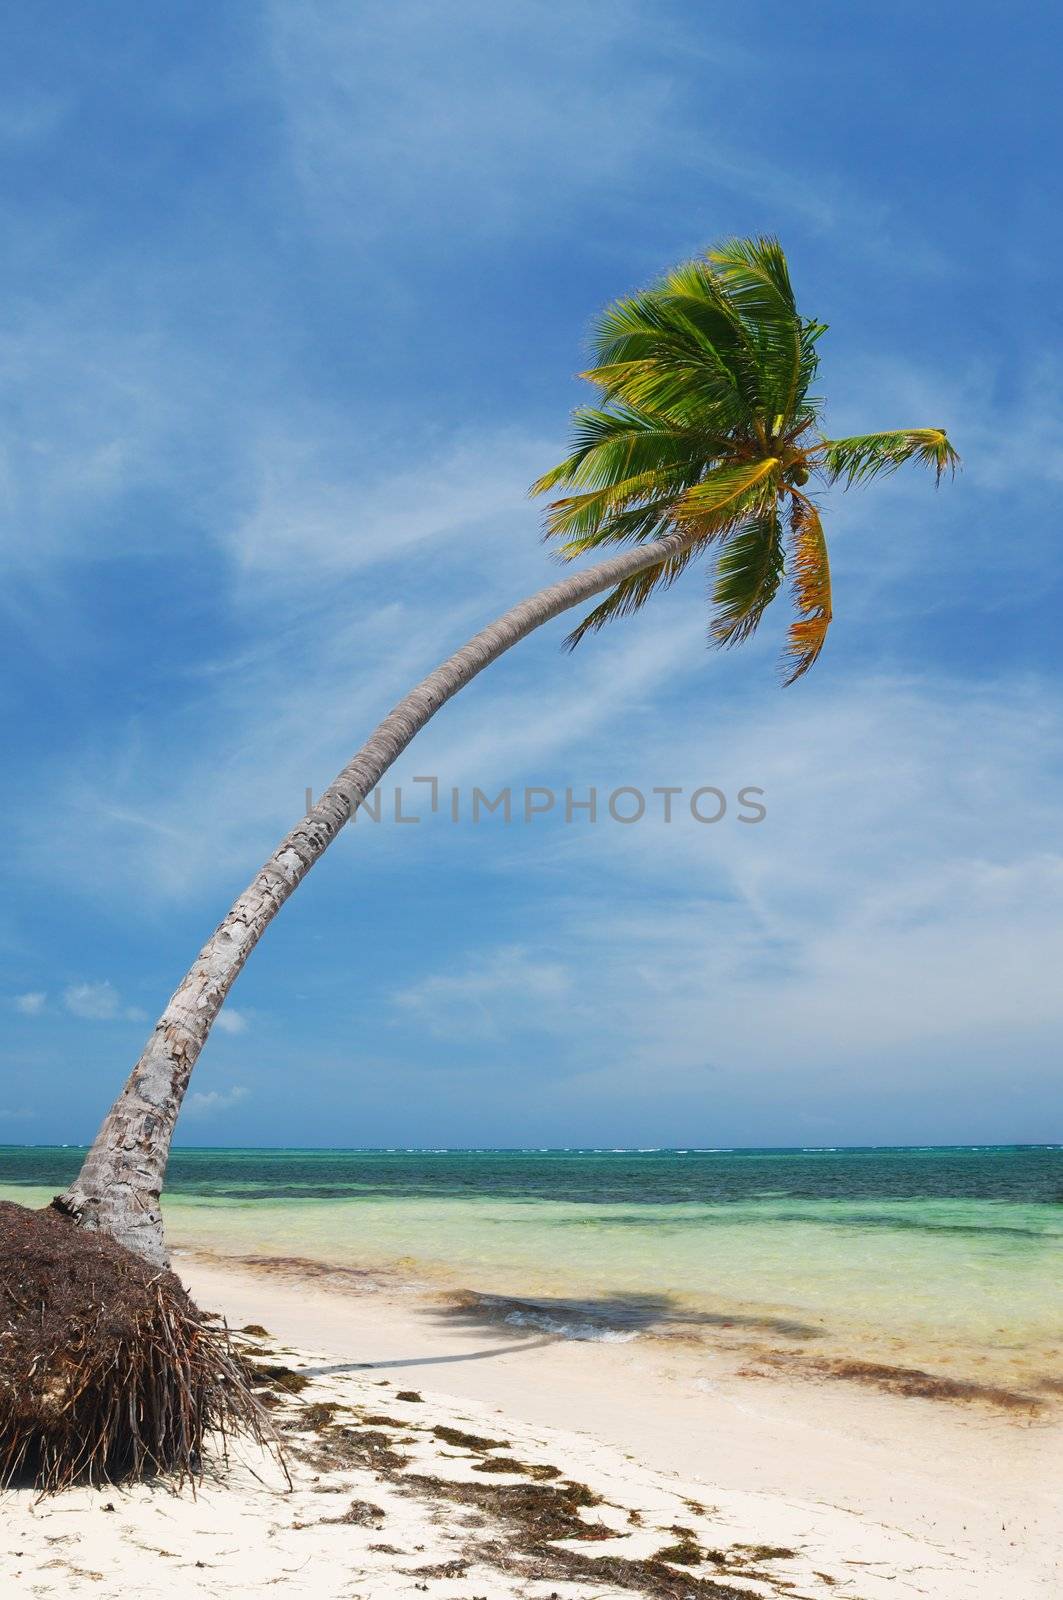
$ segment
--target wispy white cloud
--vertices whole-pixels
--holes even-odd
[[[320,221],[356,237],[373,237],[385,223],[413,218],[421,235],[479,237],[528,224],[530,213],[555,210],[562,196],[588,191],[631,169],[662,132],[673,109],[671,73],[648,64],[619,97],[606,67],[613,47],[631,43],[635,13],[629,5],[569,7],[561,32],[535,0],[516,0],[502,11],[479,0],[465,0],[459,18],[417,0],[372,13],[354,13],[339,0],[314,0],[298,7],[273,3],[268,9],[275,77],[288,135],[292,168]],[[387,205],[373,202],[386,189]]]
[[[289,589],[386,562],[411,561],[415,547],[459,539],[464,550],[499,548],[501,532],[515,522],[534,522],[524,503],[525,490],[557,445],[512,429],[444,440],[418,465],[396,465],[372,439],[352,437],[352,430],[321,418],[312,438],[293,439],[290,424],[279,438],[263,437],[247,449],[248,510],[225,535],[239,564],[245,571],[276,575]]]
[[[395,991],[392,1002],[435,1035],[457,1042],[470,1036],[490,1040],[502,1039],[511,1029],[526,1032],[559,1028],[565,1016],[571,1017],[574,998],[572,977],[559,963],[539,960],[523,947],[511,946],[477,958],[460,970],[433,975]]]
[[[187,352],[182,358],[159,331],[120,324],[106,288],[90,284],[69,295],[56,292],[36,303],[21,305],[16,325],[0,336],[0,352],[13,402],[11,419],[0,433],[0,548],[14,568],[42,574],[70,559],[130,551],[130,529],[95,514],[133,489],[171,478],[180,452],[174,449],[195,390],[198,359]],[[141,551],[151,548],[153,528],[143,523],[135,532]],[[179,358],[181,382],[174,367]]]
[[[295,819],[307,786],[319,792],[351,755],[393,701],[474,630],[531,590],[556,581],[557,569],[545,558],[536,538],[537,511],[526,503],[526,483],[545,455],[541,441],[509,433],[472,443],[456,441],[417,473],[378,469],[360,491],[349,474],[331,483],[313,451],[281,459],[275,499],[265,491],[253,523],[232,529],[245,581],[284,584],[284,595],[268,602],[278,625],[261,630],[234,657],[189,662],[186,722],[190,758],[175,774],[163,754],[176,726],[131,725],[126,741],[86,750],[57,766],[50,792],[64,823],[58,831],[32,815],[23,818],[23,849],[44,873],[74,873],[89,891],[122,883],[138,894],[185,897],[227,865],[249,871]],[[572,740],[671,668],[681,640],[662,629],[653,641],[596,667],[587,655],[585,690],[567,719],[554,717],[539,682],[504,716],[447,733],[448,772],[473,769],[493,743],[496,766],[519,748],[523,760]],[[386,562],[380,581],[371,587],[333,588],[336,574]],[[316,586],[307,602],[286,579],[305,541],[304,573]],[[422,573],[411,548],[436,543],[448,570]],[[323,495],[331,509],[310,539],[299,508],[312,510]],[[555,637],[550,647],[551,675],[566,671]],[[360,501],[364,502],[360,521],[336,509]],[[252,611],[264,603],[257,587],[244,598]]]
[[[1001,1046],[1039,1072],[1043,1037],[1063,1024],[1058,974],[1063,948],[1058,911],[1063,871],[1056,824],[1063,727],[1052,695],[1027,682],[976,691],[952,682],[882,679],[788,697],[715,727],[710,772],[685,720],[663,715],[643,752],[621,751],[600,772],[649,787],[662,779],[687,786],[729,775],[765,788],[769,817],[754,828],[645,822],[631,828],[557,828],[542,840],[538,857],[545,882],[531,926],[548,932],[559,1003],[528,1004],[521,993],[524,971],[534,994],[542,960],[519,949],[422,976],[402,995],[437,1033],[485,1032],[476,1019],[486,1013],[492,1035],[510,1038],[519,1055],[527,1018],[552,1035],[573,1093],[588,1093],[592,1080],[627,1093],[651,1078],[664,1094],[713,1067],[754,1097],[770,1083],[828,1082],[847,1095],[853,1072],[877,1074],[920,1093],[957,1090],[963,1061]]]
[[[222,1032],[231,1035],[238,1035],[246,1032],[249,1025],[247,1015],[226,1004],[218,1014],[214,1026]]]
[[[44,1012],[48,995],[41,991],[30,991],[14,997],[13,1004],[20,1013],[27,1016],[38,1016]]]
[[[71,1014],[83,1020],[98,1021],[144,1021],[145,1013],[138,1008],[123,1004],[118,992],[108,980],[93,982],[82,982],[68,986],[64,991],[62,998],[65,1009]]]
[[[182,1117],[205,1117],[226,1111],[248,1098],[249,1091],[245,1087],[235,1086],[227,1090],[195,1091],[186,1096],[182,1109]]]
[[[940,249],[916,235],[909,215],[902,257],[895,248],[896,215],[890,200],[820,161],[810,170],[776,141],[735,143],[730,117],[713,107],[756,92],[771,64],[771,46],[761,39],[753,50],[742,35],[692,38],[688,27],[637,4],[571,4],[560,33],[540,0],[517,0],[503,8],[472,0],[444,12],[422,0],[406,0],[368,18],[336,0],[292,6],[275,1],[269,8],[269,47],[291,173],[318,226],[365,246],[415,229],[446,251],[454,238],[477,242],[535,228],[554,230],[567,208],[579,206],[583,215],[607,215],[643,232],[651,216],[658,249],[673,250],[709,241],[690,237],[691,224],[710,195],[825,234],[844,233],[847,252],[889,260],[894,273],[941,274],[946,264]],[[378,277],[376,302],[399,308],[398,285]],[[790,56],[774,70],[792,68]]]

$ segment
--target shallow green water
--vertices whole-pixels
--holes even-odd
[[[1063,1147],[987,1149],[683,1152],[488,1152],[176,1151],[165,1206],[174,1245],[236,1255],[307,1259],[501,1297],[500,1316],[582,1338],[703,1337],[934,1366],[996,1381],[1028,1383],[1059,1371],[1063,1338]],[[0,1148],[0,1197],[41,1203],[77,1168],[79,1152]]]

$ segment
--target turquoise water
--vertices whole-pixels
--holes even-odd
[[[266,1258],[298,1258],[495,1297],[508,1320],[591,1338],[661,1337],[726,1341],[931,1366],[992,1381],[1026,1383],[1059,1373],[1063,1343],[1063,1146],[1044,1147],[711,1151],[398,1151],[180,1150],[173,1155],[165,1205],[169,1235],[175,1246]],[[40,1204],[78,1169],[80,1151],[0,1147],[0,1196]]]

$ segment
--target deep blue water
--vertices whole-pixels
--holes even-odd
[[[963,1199],[1063,1206],[1063,1145],[1035,1146],[623,1151],[583,1150],[382,1151],[251,1149],[177,1149],[171,1160],[166,1187],[175,1195],[234,1200],[335,1199],[362,1197],[482,1197],[553,1200],[594,1205],[750,1202],[761,1198],[834,1201]],[[59,1188],[77,1172],[83,1152],[72,1148],[0,1146],[0,1185]]]

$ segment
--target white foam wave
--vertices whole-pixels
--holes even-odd
[[[520,1327],[530,1327],[558,1335],[567,1339],[586,1342],[623,1343],[630,1342],[638,1337],[637,1332],[607,1328],[591,1322],[566,1321],[543,1312],[514,1310],[504,1317],[505,1323]]]

